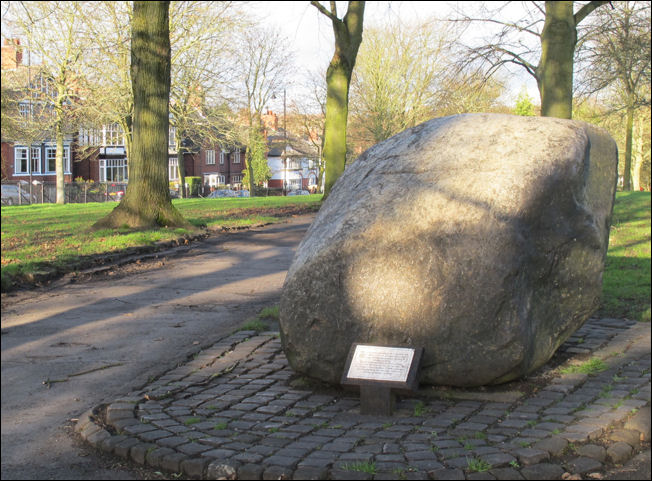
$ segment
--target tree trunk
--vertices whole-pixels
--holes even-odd
[[[245,168],[247,172],[248,182],[247,188],[248,188],[251,197],[255,196],[254,195],[254,187],[255,183],[254,178],[254,173],[251,150],[249,146],[247,146],[245,152]]]
[[[55,131],[56,151],[55,162],[56,184],[56,204],[65,204],[65,190],[64,167],[64,149],[63,114],[63,103],[65,96],[65,87],[61,84],[57,86],[58,91],[55,108],[55,114],[56,118],[55,123]],[[31,163],[31,158],[27,160]]]
[[[326,174],[324,189],[324,200],[328,196],[335,182],[344,171],[346,159],[346,139],[348,115],[348,99],[351,76],[355,63],[359,47],[362,41],[363,21],[365,1],[349,1],[347,12],[342,20],[337,18],[334,11],[329,12],[317,2],[312,1],[312,4],[331,19],[335,38],[335,51],[327,71],[327,94],[325,119],[323,156]]]
[[[631,102],[628,102],[628,105],[626,113],[626,137],[625,154],[623,174],[623,190],[628,191],[632,190],[631,178],[632,170],[632,141],[633,127],[634,107],[631,106]]]
[[[62,128],[59,121],[56,122],[56,131],[55,135],[56,139],[56,155],[55,160],[56,182],[56,204],[65,204],[65,190],[64,167],[64,137]]]
[[[175,143],[177,150],[177,155],[178,173],[180,188],[180,198],[185,198],[189,196],[185,189],[185,173],[184,150],[182,144],[182,136],[178,128],[175,131]]]
[[[639,117],[635,122],[635,131],[632,132],[632,168],[631,181],[633,190],[638,191],[642,188],[641,181],[641,172],[643,165],[643,119]]]
[[[323,154],[326,165],[326,173],[324,191],[324,197],[327,197],[334,184],[344,171],[346,156],[346,143],[348,108],[348,98],[351,70],[344,65],[342,61],[334,58],[328,68],[326,79],[327,85],[326,113],[324,135],[324,147]]]
[[[538,87],[541,97],[541,115],[543,116],[572,119],[573,73],[573,60],[577,34],[572,1],[546,1],[545,5],[546,13],[544,27],[541,34],[541,43],[542,51],[540,61],[536,70]]]
[[[127,159],[130,159],[131,155],[132,147],[132,119],[131,115],[128,116],[121,119],[120,125],[123,130],[124,134],[125,146],[125,154]]]
[[[170,70],[169,1],[134,1],[132,27],[132,63],[131,67],[134,102],[132,151],[130,160],[130,177],[125,196],[118,206],[107,216],[96,223],[95,228],[116,228],[124,226],[135,228],[190,226],[172,205],[169,193],[168,162]]]

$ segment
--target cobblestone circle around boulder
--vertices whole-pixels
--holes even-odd
[[[596,479],[615,466],[623,464],[643,448],[650,448],[650,325],[615,319],[591,319],[559,349],[565,363],[557,367],[546,365],[530,393],[514,393],[509,384],[497,389],[441,390],[418,391],[415,398],[401,398],[392,417],[362,416],[356,392],[318,389],[302,382],[288,366],[277,333],[238,332],[201,352],[196,358],[148,384],[142,391],[130,393],[108,405],[97,406],[80,417],[76,429],[87,442],[101,450],[143,465],[197,479]]]

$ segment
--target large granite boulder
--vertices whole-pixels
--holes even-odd
[[[377,144],[359,157],[337,182],[298,249],[284,285],[280,307],[281,340],[290,365],[300,373],[338,384],[350,346],[353,342],[425,347],[420,374],[421,383],[469,386],[506,382],[528,373],[545,363],[562,343],[598,308],[617,176],[617,147],[608,133],[583,122],[492,114],[468,114],[434,119]]]

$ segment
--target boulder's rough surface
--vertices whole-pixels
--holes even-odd
[[[281,340],[290,365],[299,372],[334,384],[339,382],[349,348],[353,342],[425,347],[420,374],[421,383],[469,386],[506,382],[526,374],[545,363],[558,347],[598,308],[617,176],[617,148],[608,133],[584,123],[558,119],[489,114],[467,114],[432,120],[401,133],[369,149],[341,176],[299,247],[284,284],[280,307]]]

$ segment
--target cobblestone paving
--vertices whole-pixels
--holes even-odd
[[[650,443],[650,325],[611,319],[591,319],[559,349],[570,358],[557,369],[549,368],[546,380],[530,393],[498,402],[482,390],[469,390],[474,400],[438,399],[423,396],[399,400],[393,417],[360,416],[358,395],[344,391],[320,391],[298,388],[275,333],[240,332],[201,352],[195,359],[157,379],[140,392],[130,394],[108,405],[95,407],[80,418],[76,428],[88,442],[102,450],[159,469],[182,474],[185,478],[231,479],[594,479],[615,465],[620,465]]]

